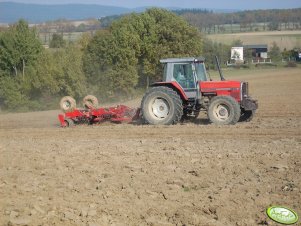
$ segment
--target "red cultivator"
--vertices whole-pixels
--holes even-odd
[[[84,103],[85,109],[77,109],[76,107],[75,100],[71,97],[64,97],[60,103],[62,110],[66,113],[58,115],[59,120],[62,127],[70,127],[74,125],[81,124],[93,124],[102,122],[107,121],[118,123],[125,122],[129,123],[139,118],[140,109],[133,109],[128,107],[124,105],[119,105],[115,107],[103,108],[99,108],[96,106],[98,102],[96,98],[92,96],[88,96],[84,98]]]

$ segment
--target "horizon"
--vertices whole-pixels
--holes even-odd
[[[251,2],[246,2],[239,0],[233,0],[230,2],[226,2],[222,0],[188,0],[184,2],[180,0],[169,0],[165,1],[155,0],[142,0],[138,2],[135,0],[126,0],[121,2],[117,0],[108,1],[104,0],[89,0],[85,1],[81,0],[48,0],[44,1],[34,0],[15,0],[11,1],[5,0],[0,0],[0,2],[25,3],[23,4],[53,5],[76,4],[81,4],[90,5],[94,4],[97,5],[110,6],[128,8],[150,7],[181,8],[191,8],[214,9],[222,9],[241,10],[280,9],[301,8],[301,0],[293,0],[279,1],[275,2],[275,0],[254,0]]]

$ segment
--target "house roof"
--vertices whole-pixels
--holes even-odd
[[[244,45],[244,48],[251,49],[267,49],[268,47],[268,45],[266,44],[258,44],[254,45]]]

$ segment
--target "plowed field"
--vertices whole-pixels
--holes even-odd
[[[266,216],[265,209],[271,205],[282,205],[292,208],[301,216],[301,69],[296,69],[267,69],[244,72],[231,78],[249,81],[252,97],[259,100],[259,109],[253,121],[232,126],[217,126],[209,124],[204,113],[194,122],[188,122],[172,126],[155,126],[105,123],[101,125],[87,126],[80,126],[73,128],[59,128],[57,117],[58,111],[0,114],[0,225],[159,225],[200,225],[209,226],[278,225]],[[138,108],[140,100],[129,103]]]

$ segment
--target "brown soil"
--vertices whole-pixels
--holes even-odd
[[[301,98],[300,94],[301,70],[297,69],[264,70],[238,78],[249,81],[253,97],[259,100],[260,107],[253,121],[249,123],[239,123],[233,126],[217,126],[209,124],[204,114],[194,123],[190,122],[173,126],[119,125],[107,123],[93,126],[80,126],[73,128],[59,128],[57,117],[59,111],[55,111],[0,115],[0,225],[185,225],[223,226],[242,225],[278,225],[266,216],[265,209],[272,205],[283,205],[291,208],[301,215],[301,122]]]

